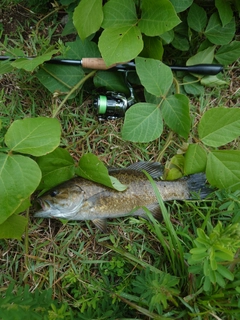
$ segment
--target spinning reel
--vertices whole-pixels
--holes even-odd
[[[127,80],[127,74],[126,72],[125,79],[125,80],[128,86],[130,92],[130,96],[127,98],[124,93],[119,93],[112,91],[108,91],[107,90],[106,95],[101,95],[97,98],[94,101],[94,107],[96,110],[98,115],[98,119],[101,121],[108,120],[114,120],[118,118],[124,117],[126,110],[136,102],[133,89],[129,82]]]

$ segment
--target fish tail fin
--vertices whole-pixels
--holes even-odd
[[[188,188],[191,195],[190,194],[190,199],[196,199],[196,195],[202,199],[203,199],[208,195],[213,192],[213,190],[207,183],[206,175],[203,173],[197,173],[192,175],[191,175],[187,178]],[[194,195],[195,193],[195,197]]]

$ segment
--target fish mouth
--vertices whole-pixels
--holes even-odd
[[[49,209],[50,205],[48,202],[42,199],[37,199],[37,201],[40,205],[43,210],[45,211]]]

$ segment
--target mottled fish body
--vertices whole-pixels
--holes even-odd
[[[130,215],[139,216],[146,216],[146,212],[142,208],[143,206],[149,209],[157,219],[160,219],[161,214],[158,202],[152,186],[150,182],[142,170],[146,170],[154,179],[159,178],[162,174],[162,167],[157,163],[140,162],[132,165],[124,169],[110,169],[109,174],[117,179],[128,187],[125,191],[120,192],[97,183],[78,177],[71,179],[52,189],[39,198],[42,209],[35,213],[34,217],[51,218],[60,218],[70,220],[92,220],[101,230],[105,231],[106,227],[106,219],[111,218],[122,217]],[[169,181],[155,180],[157,187],[164,201],[175,200],[182,200],[191,199],[192,192],[197,192],[202,199],[211,191],[206,185],[206,179],[204,174],[196,174],[191,176],[174,181]]]

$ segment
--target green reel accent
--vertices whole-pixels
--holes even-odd
[[[99,98],[99,106],[98,113],[101,114],[105,114],[107,110],[107,97],[105,96],[100,95]]]

